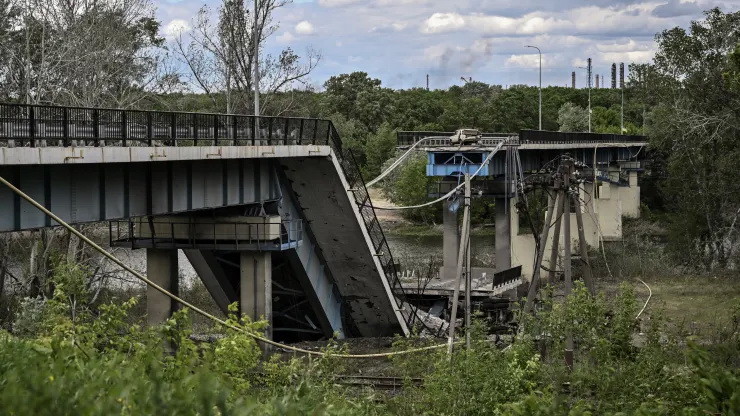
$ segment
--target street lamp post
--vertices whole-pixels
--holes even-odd
[[[530,45],[526,45],[526,47],[531,48],[537,49],[539,56],[539,130],[542,130],[542,55],[539,47]]]

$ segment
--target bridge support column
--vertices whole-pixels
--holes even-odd
[[[498,272],[511,267],[511,244],[512,240],[511,225],[512,218],[518,219],[517,215],[512,215],[512,207],[515,205],[507,206],[507,203],[515,200],[506,198],[495,198],[495,267]]]
[[[627,171],[629,187],[622,187],[619,191],[621,202],[622,200],[623,216],[631,218],[639,218],[640,214],[640,188],[638,185],[638,180],[637,171],[633,170]]]
[[[457,211],[450,211],[450,201],[445,201],[443,208],[443,266],[440,272],[440,278],[453,278],[456,272],[457,258],[460,242],[460,236],[458,224],[458,218]]]
[[[147,249],[147,277],[155,283],[172,293],[178,296],[178,265],[177,250],[167,249]],[[152,326],[161,324],[170,318],[171,314],[179,308],[179,304],[167,296],[161,293],[149,285],[147,288],[147,323]]]
[[[595,211],[597,216],[601,237],[605,241],[620,241],[622,238],[622,221],[623,209],[622,202],[619,197],[620,193],[619,186],[606,182],[602,182],[599,186],[599,193],[598,197],[595,201]]]
[[[241,276],[240,277],[240,297],[241,313],[249,317],[254,321],[262,319],[267,319],[269,325],[265,335],[272,339],[272,258],[270,252],[242,252],[240,259]]]

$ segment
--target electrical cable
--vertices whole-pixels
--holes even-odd
[[[446,139],[449,137],[434,136],[426,137],[421,139],[415,143],[402,155],[395,161],[383,172],[378,176],[365,184],[366,188],[370,188],[371,187],[381,180],[402,163],[411,153],[415,148],[423,142],[432,139],[437,139],[442,138]]]
[[[168,297],[202,316],[228,328],[245,334],[263,343],[279,348],[309,355],[318,356],[330,356],[340,358],[356,359],[373,358],[382,358],[431,350],[446,347],[447,343],[393,352],[364,354],[334,354],[308,350],[280,343],[250,332],[240,327],[231,324],[201,309],[187,301],[171,293],[142,274],[134,270],[112,254],[104,249],[49,210],[9,182],[4,177],[0,176],[0,182],[6,186],[13,192],[22,198],[93,248],[111,261],[151,287]]]
[[[446,194],[439,198],[422,204],[410,206],[381,207],[377,206],[373,206],[374,209],[379,210],[395,210],[414,209],[421,208],[435,204],[444,200],[451,196],[464,186],[462,182]],[[508,139],[505,139],[500,142],[491,152],[481,164],[479,167],[470,177],[471,180],[478,175],[483,168],[493,157],[500,149]]]
[[[641,279],[636,279],[641,282],[648,290],[649,294],[648,293],[648,297],[639,313],[636,315],[635,320],[639,319],[639,318],[646,308],[652,296],[652,291],[650,287]]]

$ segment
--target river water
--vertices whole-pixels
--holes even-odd
[[[396,263],[401,265],[400,271],[412,270],[425,275],[431,261],[436,263],[435,268],[440,267],[442,260],[442,235],[420,236],[396,235],[390,234],[386,236]],[[478,236],[473,235],[471,239],[471,262],[473,267],[494,267],[494,237],[489,235]]]

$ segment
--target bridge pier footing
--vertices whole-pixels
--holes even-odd
[[[440,273],[440,277],[444,279],[454,279],[457,265],[457,258],[460,242],[460,232],[458,222],[457,210],[451,210],[452,205],[449,201],[445,201],[443,208],[443,264]]]
[[[495,198],[495,263],[497,272],[510,268],[512,263],[511,253],[512,249],[512,232],[511,225],[512,217],[516,218],[516,215],[512,216],[514,204],[506,205],[514,199],[504,198]]]
[[[178,295],[178,255],[177,250],[167,249],[146,249],[147,263],[147,274],[148,278],[171,293]],[[147,323],[152,326],[158,325],[164,323],[179,307],[178,303],[152,287],[148,285],[146,294],[147,304]]]
[[[257,321],[261,319],[266,319],[268,323],[268,327],[264,334],[272,340],[272,257],[271,252],[249,252],[245,251],[240,254],[240,296],[241,314],[251,317],[252,321]]]

